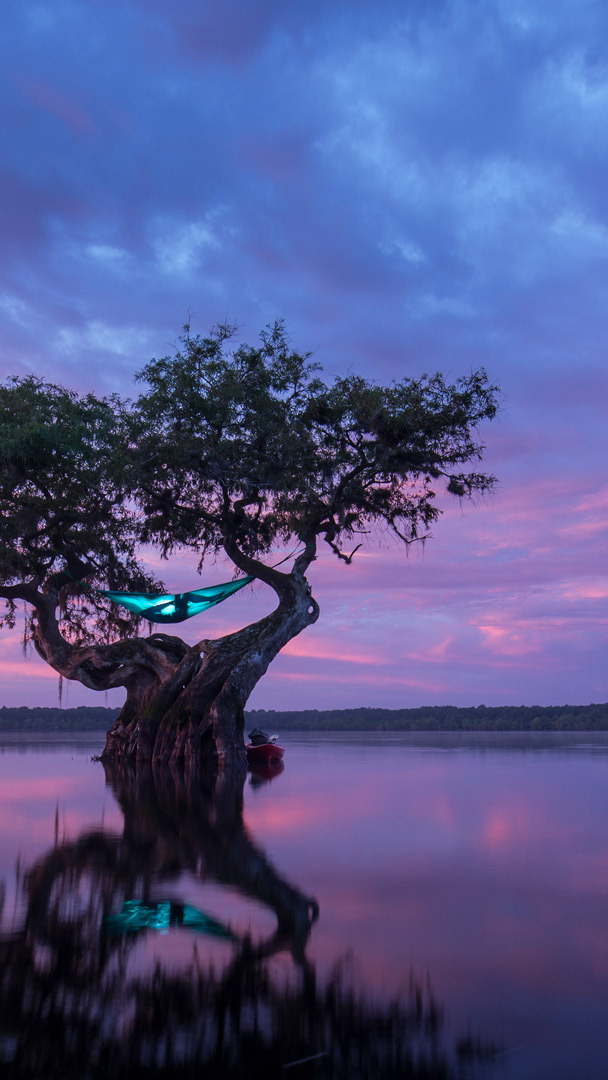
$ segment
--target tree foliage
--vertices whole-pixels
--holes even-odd
[[[160,544],[165,554],[182,545],[195,549],[201,555],[222,550],[258,558],[270,552],[277,543],[298,539],[311,545],[321,536],[340,558],[351,561],[344,548],[374,528],[387,527],[407,545],[425,535],[440,513],[436,500],[438,488],[464,498],[489,491],[495,478],[465,466],[482,458],[483,447],[476,436],[477,424],[497,414],[497,391],[481,369],[450,384],[439,374],[382,386],[351,373],[326,385],[309,355],[292,351],[281,323],[262,333],[259,345],[229,348],[234,329],[222,325],[208,337],[191,337],[187,327],[176,355],[153,361],[137,376],[148,385],[132,413],[134,440],[138,448],[137,486],[144,513],[144,539]]]
[[[497,413],[497,392],[481,369],[451,383],[438,374],[382,386],[351,373],[326,383],[309,355],[292,349],[281,322],[265,330],[256,345],[234,344],[234,327],[219,326],[206,337],[192,336],[187,326],[175,354],[150,362],[137,377],[144,386],[135,402],[79,394],[34,377],[9,379],[0,389],[0,595],[7,601],[6,619],[13,621],[15,601],[39,596],[56,597],[71,640],[82,643],[113,634],[125,637],[137,633],[138,621],[97,596],[96,586],[141,590],[161,587],[137,559],[143,544],[153,544],[165,556],[182,547],[196,552],[202,564],[205,555],[222,553],[281,592],[287,578],[301,582],[322,538],[347,563],[368,532],[385,527],[407,544],[426,536],[440,512],[435,498],[442,489],[462,498],[489,491],[495,480],[474,467],[484,452],[476,433],[478,424]],[[303,544],[303,553],[289,576],[269,569],[262,560],[286,543]]]
[[[137,560],[139,518],[130,497],[125,407],[117,396],[100,399],[91,394],[80,397],[77,393],[34,377],[9,379],[0,389],[0,594],[8,601],[4,619],[13,624],[16,599],[23,599],[23,584],[34,592],[41,588],[58,595],[73,636],[81,641],[90,637],[90,617],[96,618],[98,633],[133,633],[137,625],[97,598],[92,587],[112,581],[117,589],[139,582],[141,588],[154,583]],[[80,583],[86,578],[87,587],[84,591]]]

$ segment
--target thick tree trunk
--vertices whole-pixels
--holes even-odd
[[[317,605],[311,605],[310,596],[302,595],[282,603],[270,616],[232,635],[213,641],[203,641],[189,651],[170,678],[133,699],[133,693],[128,697],[124,708],[108,735],[103,760],[151,761],[209,769],[244,768],[244,707],[252,690],[282,647],[317,617]]]
[[[84,647],[72,646],[58,631],[53,600],[37,595],[34,644],[42,657],[65,678],[78,681],[97,691],[124,685],[128,693],[124,707],[108,733],[102,758],[108,762],[133,764],[147,762],[165,763],[210,772],[234,770],[244,775],[246,760],[244,737],[244,708],[252,690],[283,646],[318,618],[319,610],[302,570],[288,575],[269,571],[269,582],[279,594],[279,605],[270,615],[240,631],[216,640],[204,640],[190,647],[179,638],[159,633],[145,639],[132,639]]]

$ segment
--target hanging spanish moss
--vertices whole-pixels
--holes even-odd
[[[63,676],[59,673],[58,682],[58,702],[60,707],[62,706],[63,690]]]
[[[22,653],[25,658],[29,657],[31,653],[31,644],[33,640],[34,632],[34,619],[32,615],[28,614],[27,606],[24,604],[23,613],[24,611],[24,616],[23,631],[21,639]]]

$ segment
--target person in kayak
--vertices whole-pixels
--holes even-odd
[[[258,728],[254,728],[249,734],[248,737],[252,746],[258,746],[267,744],[273,741],[271,737],[265,732]]]

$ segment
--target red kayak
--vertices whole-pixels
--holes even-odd
[[[279,760],[284,756],[284,748],[275,742],[269,742],[258,745],[254,745],[249,742],[246,746],[248,763],[267,763]]]

